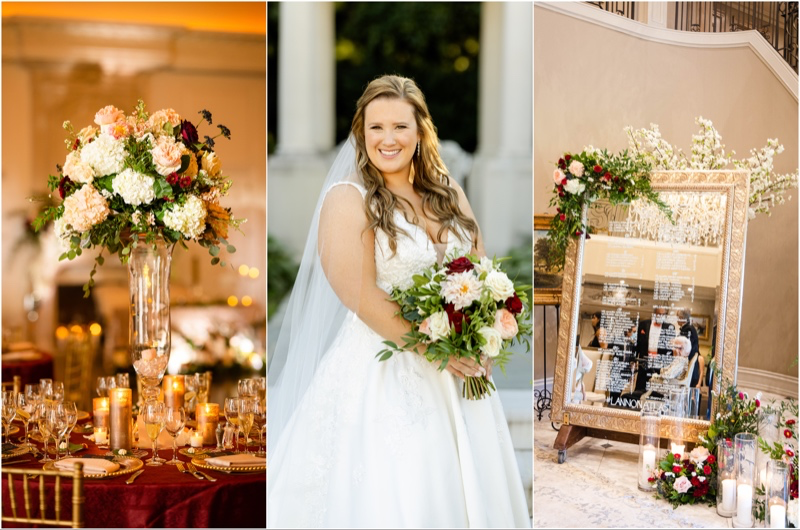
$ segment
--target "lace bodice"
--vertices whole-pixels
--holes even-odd
[[[436,263],[438,258],[436,246],[430,238],[424,228],[409,222],[400,210],[394,213],[394,220],[397,226],[407,233],[398,233],[396,253],[393,253],[389,245],[389,237],[382,229],[377,229],[375,235],[375,255],[377,282],[378,287],[387,293],[391,293],[394,288],[405,289],[410,288],[413,284],[413,275],[421,272],[425,269]],[[452,232],[446,232],[447,243],[443,255],[450,256],[457,252],[462,254],[469,252],[471,245],[471,239],[463,233],[460,239]],[[355,183],[347,182],[357,188],[364,198],[366,192],[365,188]]]

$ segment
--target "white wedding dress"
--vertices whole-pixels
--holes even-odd
[[[462,381],[413,353],[396,354],[381,363],[375,354],[384,348],[383,339],[351,312],[316,372],[314,379],[275,447],[270,447],[271,463],[268,472],[268,528],[314,527],[409,528],[438,527],[530,527],[530,517],[509,431],[498,394],[472,402],[461,397]],[[410,235],[398,234],[396,255],[390,252],[386,233],[376,231],[375,250],[378,286],[388,293],[395,287],[408,288],[412,275],[432,265],[438,259],[435,247],[423,229],[407,222],[399,212],[394,221]],[[469,249],[469,239],[463,244],[449,233],[446,253]]]

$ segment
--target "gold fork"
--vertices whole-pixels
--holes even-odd
[[[186,466],[190,471],[194,472],[199,473],[202,475],[208,480],[212,482],[216,482],[218,480],[203,471],[197,469],[195,465],[191,462],[187,462]]]
[[[190,471],[184,468],[184,466],[182,462],[177,463],[177,468],[180,472],[185,473],[190,473],[196,478],[199,480],[203,480],[203,477],[196,473]]]

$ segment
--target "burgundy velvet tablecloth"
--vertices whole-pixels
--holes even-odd
[[[21,376],[23,388],[25,384],[38,384],[41,378],[53,378],[53,358],[50,354],[39,351],[26,351],[22,352],[16,352],[4,353],[2,356],[2,382],[13,382],[13,377],[18,375]]]
[[[126,484],[127,475],[105,479],[85,479],[85,524],[86,528],[143,527],[174,527],[190,528],[221,527],[266,528],[266,474],[230,474],[214,471],[204,471],[219,480],[215,482],[202,481],[189,474],[180,473],[174,465],[163,465],[158,467],[144,466],[145,471],[130,485]],[[71,479],[62,482],[62,518],[71,519]],[[90,448],[75,455],[104,453],[81,435],[72,433],[72,443],[87,443]],[[7,477],[2,482],[3,515],[10,515]],[[22,478],[15,477],[18,509],[22,506]],[[29,454],[25,458],[33,463],[13,464],[15,468],[42,468]],[[172,459],[172,448],[158,450],[161,458]],[[34,500],[38,499],[38,479],[30,482]],[[52,479],[48,479],[48,491],[52,493]],[[190,461],[186,456],[179,455],[181,461]],[[55,506],[51,499],[49,506]],[[47,517],[54,517],[50,511]],[[13,526],[4,522],[3,526]],[[145,459],[151,458],[149,452]]]

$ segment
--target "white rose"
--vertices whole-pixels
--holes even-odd
[[[430,315],[430,336],[432,341],[436,341],[449,335],[450,329],[449,319],[447,313],[442,311]]]
[[[481,258],[479,263],[475,265],[475,270],[479,276],[485,272],[488,273],[496,270],[493,264],[493,260],[485,256]]]
[[[507,299],[514,294],[514,285],[504,272],[498,271],[490,271],[484,281],[485,286],[490,290],[492,297],[495,301],[502,301]]]
[[[481,347],[481,351],[488,356],[494,358],[500,353],[500,349],[502,344],[502,340],[499,332],[492,327],[484,326],[477,331],[479,335],[486,340],[486,344]]]
[[[583,176],[584,172],[584,168],[583,164],[576,160],[575,160],[570,163],[569,168],[569,172],[573,175],[577,177]]]
[[[570,179],[564,187],[564,190],[570,193],[575,194],[580,194],[584,192],[585,188],[585,184],[581,183],[578,179]]]

